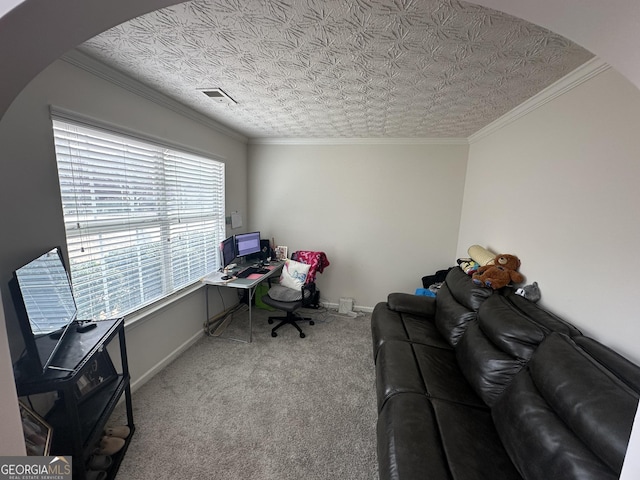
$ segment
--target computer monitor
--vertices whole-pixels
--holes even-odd
[[[260,240],[260,232],[250,232],[252,233],[239,234],[235,235],[236,245],[236,253],[238,257],[245,257],[250,255],[257,254],[261,252]]]
[[[232,236],[222,241],[220,247],[222,255],[222,268],[226,267],[232,263],[236,256],[236,247],[235,240],[233,236]]]

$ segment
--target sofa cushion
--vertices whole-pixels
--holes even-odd
[[[389,308],[400,313],[406,313],[426,317],[433,317],[435,313],[435,298],[408,294],[406,293],[392,293],[388,295],[387,303]]]
[[[444,451],[441,443],[435,414],[429,401],[422,395],[409,393],[392,397],[385,405],[378,417],[377,426],[377,445],[380,480],[400,480],[424,478],[427,471],[431,480],[451,480]]]
[[[377,430],[378,444],[379,476],[380,480],[429,478],[433,480],[521,480],[520,476],[511,463],[494,429],[489,411],[454,403],[431,399],[418,394],[406,393],[389,398],[378,418]]]
[[[571,339],[595,360],[616,375],[616,377],[626,384],[636,392],[640,392],[640,380],[639,367],[606,346],[589,337],[583,336],[578,336]]]
[[[492,290],[476,286],[471,280],[458,266],[450,270],[443,285],[438,292],[437,298],[416,296],[403,293],[390,293],[386,303],[381,302],[375,306],[371,320],[374,361],[377,361],[379,345],[388,340],[395,340],[426,344],[442,348],[454,346],[464,332],[467,323],[476,318],[477,307],[492,294]]]
[[[477,286],[470,280],[472,279],[458,267],[449,271],[445,282],[438,291],[436,299],[436,310],[435,321],[437,328],[450,345],[455,346],[465,332],[468,323],[476,318],[478,309],[486,299],[490,297],[493,291],[487,288]]]
[[[445,282],[450,292],[457,302],[465,307],[469,310],[477,311],[484,301],[492,295],[494,290],[476,285],[471,279],[471,277],[463,272],[461,268],[455,267],[448,272]]]
[[[451,346],[455,346],[458,342],[466,330],[467,324],[475,319],[477,315],[477,311],[471,310],[456,302],[447,285],[443,284],[439,290],[437,295],[435,324],[441,334]]]
[[[503,289],[504,297],[509,304],[515,309],[519,311],[526,317],[552,331],[563,333],[572,337],[582,334],[579,330],[565,320],[546,310],[537,304],[521,296],[514,293],[513,289]]]
[[[444,448],[453,479],[478,479],[489,480],[512,479],[522,479],[511,461],[494,427],[490,411],[471,407],[465,405],[432,399],[431,402],[438,422]]]
[[[374,361],[377,363],[378,352],[381,345],[386,341],[400,341],[429,344],[441,348],[452,348],[440,334],[436,327],[432,316],[422,316],[415,314],[403,313],[390,309],[387,303],[379,302],[374,308],[371,318],[371,326],[374,357]]]
[[[426,395],[426,388],[419,371],[411,343],[407,342],[388,341],[383,343],[379,349],[376,366],[376,384],[378,411],[381,411],[386,401],[391,397],[399,393],[414,393]]]
[[[371,329],[373,348],[374,361],[377,362],[378,351],[382,343],[386,340],[397,340],[408,341],[408,335],[403,323],[401,314],[388,308],[387,302],[379,302],[374,308],[371,317]]]
[[[509,388],[492,409],[492,415],[501,438],[515,465],[528,480],[545,480],[555,478],[566,480],[614,480],[619,477],[594,455],[573,433],[555,413],[548,403],[539,395],[531,378],[523,372],[516,377]]]
[[[492,413],[498,432],[515,464],[527,479],[563,478],[568,480],[615,479],[619,476],[638,402],[639,395],[613,371],[592,357],[565,334],[551,333],[540,345],[526,368],[519,373],[492,408]]]
[[[514,358],[529,360],[537,347],[551,330],[522,314],[501,296],[496,295],[482,305],[478,313],[478,323],[482,332],[496,348]]]
[[[468,382],[487,405],[491,406],[502,393],[506,387],[525,364],[525,361],[514,357],[498,349],[483,333],[478,322],[474,321],[467,329],[466,333],[457,346],[456,353],[460,368]]]
[[[430,397],[486,408],[485,404],[472,389],[459,368],[453,351],[426,345],[404,342],[390,341],[384,343],[379,350],[376,368],[376,382],[378,406],[380,411],[383,407],[385,402],[394,395],[408,392],[421,394]]]
[[[536,306],[534,310],[525,305],[533,303],[514,294],[510,298],[500,295],[493,295],[479,307],[477,321],[469,325],[465,334],[456,347],[457,358],[461,369],[475,390],[490,407],[502,393],[516,374],[527,364],[537,347],[550,332],[558,330],[562,333],[577,334],[577,330],[569,324]],[[522,300],[522,308],[517,308],[513,301],[516,297]]]
[[[426,390],[427,397],[475,406],[481,408],[487,408],[472,389],[459,368],[454,351],[439,349],[429,346],[415,344],[413,349]]]

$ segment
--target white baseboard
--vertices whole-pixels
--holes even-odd
[[[370,313],[373,311],[373,307],[354,305],[353,310],[353,311],[357,311],[365,313]],[[322,302],[321,300],[320,304],[324,307],[330,310],[335,310],[337,311],[339,307],[339,303]]]
[[[134,392],[148,381],[195,343],[204,335],[204,332],[201,330],[186,341],[174,350],[168,355],[140,377],[131,383],[131,391]]]

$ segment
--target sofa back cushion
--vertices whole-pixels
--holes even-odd
[[[589,337],[583,336],[578,336],[573,339],[577,345],[581,347],[584,351],[590,355],[597,361],[602,364],[607,368],[615,372],[617,377],[635,391],[640,392],[640,375],[638,375],[638,366],[632,363],[614,351],[604,345]]]
[[[537,304],[519,295],[515,294],[513,289],[505,289],[503,292],[505,298],[513,308],[539,324],[544,326],[549,330],[564,333],[571,337],[582,335],[579,330],[565,320],[542,308]]]
[[[477,285],[472,281],[470,276],[464,273],[461,268],[455,267],[449,271],[444,282],[455,301],[469,310],[477,311],[487,298],[493,294],[493,290],[488,288]]]
[[[489,406],[493,405],[517,373],[527,364],[537,347],[550,332],[555,331],[573,335],[579,333],[575,328],[558,318],[539,308],[529,311],[534,317],[525,314],[523,310],[515,306],[511,298],[500,295],[493,295],[479,308],[477,321],[470,325],[456,347],[456,356],[460,367],[465,376],[476,392]],[[518,296],[513,295],[525,302],[532,303]]]
[[[450,345],[455,346],[464,333],[469,322],[476,318],[478,309],[483,302],[492,295],[493,290],[475,285],[469,276],[464,273],[458,266],[449,271],[444,283],[438,291],[436,299],[436,309],[435,322],[439,332],[443,335]]]
[[[551,333],[539,346],[526,368],[521,371],[492,407],[492,415],[499,434],[513,462],[524,477],[531,480],[538,479],[560,478],[568,480],[617,479],[620,473],[640,394],[631,386],[640,382],[640,369],[615,354],[609,358],[595,358],[565,334]],[[623,366],[623,376],[631,376],[632,382],[621,378],[619,366]]]

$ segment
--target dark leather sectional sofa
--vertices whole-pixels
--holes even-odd
[[[377,381],[378,419],[377,431],[379,479],[492,480],[512,479],[567,480],[618,479],[621,469],[640,393],[640,368],[598,342],[581,334],[575,327],[507,289],[497,292],[477,286],[457,267],[450,271],[436,298],[397,293],[390,294],[387,302],[378,304],[372,315],[372,332]]]

